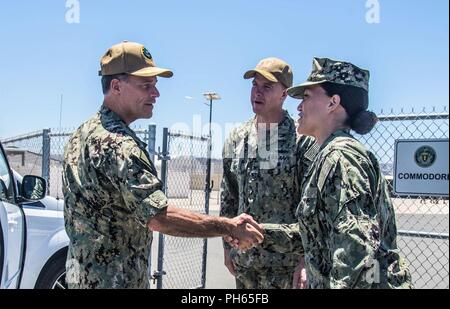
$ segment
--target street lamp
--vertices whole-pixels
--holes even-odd
[[[212,115],[212,111],[213,101],[216,100],[220,100],[221,98],[219,94],[215,92],[208,92],[203,94],[203,95],[209,102],[210,113],[209,118],[209,136],[208,143],[207,162],[207,166],[205,186],[205,210],[206,214],[209,214],[209,204],[211,189],[211,164],[212,142],[212,135],[211,131]]]

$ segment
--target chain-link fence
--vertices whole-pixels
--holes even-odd
[[[416,288],[449,288],[449,203],[448,196],[439,198],[427,196],[392,196],[397,218],[397,225],[399,232],[398,245],[403,255],[409,263]],[[167,167],[161,170],[161,178],[166,179],[167,194],[173,205],[193,211],[205,212],[207,204],[205,193],[206,182],[207,149],[208,145],[207,138],[166,132],[166,147],[159,157]],[[380,121],[369,135],[355,136],[366,145],[378,158],[382,169],[388,180],[392,180],[393,174],[395,141],[399,139],[448,139],[449,131],[449,113],[445,108],[440,111],[403,112],[395,114],[393,111],[379,115]],[[48,180],[50,196],[62,197],[61,184],[61,161],[64,148],[71,134],[69,130],[44,130],[12,138],[2,140],[11,166],[22,175],[29,174],[42,176]],[[203,239],[164,237],[159,243],[158,269],[154,274],[160,288],[187,288],[204,287],[207,245]],[[218,196],[222,168],[220,160],[213,160],[211,180],[214,184],[211,199],[214,208],[218,208],[219,201]],[[151,155],[155,155],[155,126],[151,126],[147,129],[135,129],[139,137],[149,144],[148,148]]]
[[[35,175],[43,177],[47,180],[48,188],[48,194],[56,198],[63,198],[62,187],[62,165],[64,149],[70,138],[74,130],[72,129],[63,129],[48,129],[1,140],[4,147],[11,167],[22,175]],[[154,147],[154,133],[151,141],[149,131],[154,132],[156,126],[152,125],[147,129],[133,128],[137,135],[143,140],[149,142],[149,151],[154,152],[154,148],[150,147],[151,143]]]
[[[173,205],[196,212],[205,213],[206,198],[204,189],[206,176],[207,148],[208,139],[204,137],[197,137],[176,133],[167,134],[167,141],[165,153],[170,153],[170,162],[168,156],[158,156],[167,167],[162,168],[155,159],[156,126],[152,125],[145,129],[137,128],[133,129],[140,139],[148,143],[148,150],[160,173],[165,182],[167,189],[166,193]],[[44,129],[44,130],[2,140],[9,161],[12,168],[22,175],[34,175],[41,176],[47,180],[48,186],[48,194],[56,198],[63,198],[62,187],[62,165],[64,150],[74,130],[70,129]],[[167,237],[160,236],[158,258],[158,268],[161,272],[156,271],[154,276],[158,281],[158,288],[188,288],[205,287],[206,257],[207,244],[206,240],[200,239]],[[216,176],[215,180],[220,182],[220,177]],[[166,274],[163,279],[160,273]]]
[[[68,139],[71,133],[65,133],[61,130],[57,133],[53,133],[49,128],[44,130],[23,135],[3,140],[2,142],[5,148],[11,167],[22,175],[34,175],[41,176],[47,180],[49,194],[57,198],[62,198],[61,181],[61,167],[63,151],[64,146]]]
[[[162,162],[161,177],[165,185],[165,192],[170,201],[171,205],[191,211],[201,213],[205,213],[208,208],[209,200],[206,193],[206,182],[208,138],[172,132],[164,128],[163,139],[163,147],[161,155]],[[207,239],[173,237],[159,234],[157,271],[153,274],[157,282],[157,288],[205,288],[206,266]]]
[[[39,176],[44,175],[44,168],[46,169],[43,165],[43,146],[44,134],[48,134],[48,130],[41,131],[38,131],[15,137],[2,140],[2,143],[4,147],[11,167],[24,176],[26,174]]]
[[[449,288],[449,203],[448,196],[438,198],[424,195],[420,196],[397,195],[392,194],[394,206],[396,211],[397,227],[399,231],[398,245],[403,255],[409,263],[414,283],[416,288]],[[355,136],[367,146],[378,158],[382,169],[387,178],[392,192],[393,192],[394,150],[395,141],[401,139],[449,139],[449,113],[444,107],[441,112],[424,110],[417,114],[413,109],[410,113],[402,111],[396,115],[393,111],[379,115],[380,121],[369,135]]]

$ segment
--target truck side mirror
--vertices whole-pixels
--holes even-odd
[[[24,198],[28,200],[34,201],[42,199],[46,196],[47,187],[46,180],[37,176],[27,175],[23,177],[22,181],[21,190],[23,197]]]

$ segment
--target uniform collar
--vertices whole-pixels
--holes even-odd
[[[285,110],[283,110],[283,116],[282,120],[278,124],[278,132],[281,136],[283,134],[292,132],[293,127],[295,130],[295,125],[293,120],[290,116],[288,112]],[[247,124],[247,125],[251,125],[256,128],[257,122],[257,116],[255,115]]]
[[[283,119],[279,124],[279,134],[281,135],[290,134],[294,131],[295,132],[296,131],[295,127],[295,123],[293,119],[290,117],[289,113],[285,110],[283,110],[284,116],[283,115]]]
[[[339,129],[332,133],[325,141],[322,145],[321,144],[320,150],[324,149],[327,145],[331,143],[335,138],[340,137],[347,137],[352,138],[354,137],[350,134],[350,130],[348,129]]]
[[[277,130],[272,130],[270,133],[270,141],[278,143],[281,140],[286,140],[294,134],[295,137],[295,125],[294,121],[286,110],[283,110],[283,117],[281,121],[277,126]],[[257,132],[257,119],[255,115],[251,120],[248,121],[245,125],[246,130],[243,130],[242,134],[247,134],[249,137],[249,143],[255,146],[258,144],[256,139],[258,135]],[[274,135],[278,135],[275,137]]]
[[[121,119],[119,115],[104,105],[102,105],[99,112],[102,123],[105,129],[111,132],[117,133],[121,133],[125,135],[131,136],[142,149],[146,149],[147,144],[137,137],[136,133]]]

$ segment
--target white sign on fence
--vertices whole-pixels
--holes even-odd
[[[395,146],[394,186],[394,193],[401,195],[406,195],[445,196],[449,195],[449,139],[430,139],[428,140],[397,140]]]

